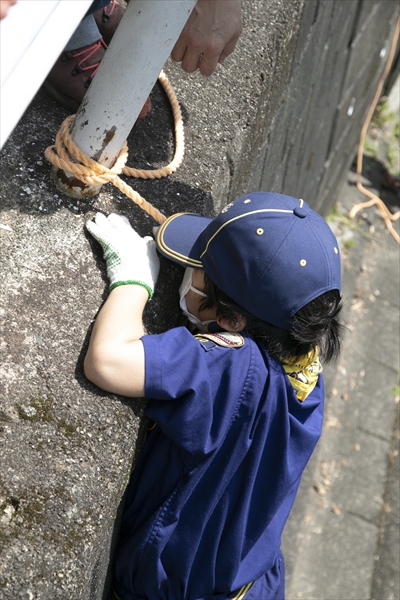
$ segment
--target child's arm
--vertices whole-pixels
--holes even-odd
[[[142,323],[142,313],[148,298],[148,293],[144,288],[134,285],[124,285],[113,290],[99,313],[94,326],[84,364],[84,371],[87,378],[101,388],[110,392],[133,397],[142,397],[144,393],[144,348],[139,338],[145,334]]]
[[[107,391],[133,397],[144,396],[144,380],[145,372],[143,343],[139,340],[145,333],[142,322],[143,310],[148,299],[152,294],[158,274],[159,264],[154,242],[149,238],[141,238],[131,227],[125,218],[112,214],[107,220],[104,215],[98,214],[95,222],[89,221],[86,227],[102,245],[107,265],[107,273],[110,279],[110,294],[96,319],[84,365],[85,375],[94,383]]]

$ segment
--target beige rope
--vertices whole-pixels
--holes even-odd
[[[148,179],[161,178],[169,175],[176,171],[183,161],[184,151],[184,135],[182,115],[175,93],[164,72],[161,72],[158,79],[165,91],[170,103],[174,118],[175,140],[175,154],[171,163],[165,167],[155,170],[142,170],[124,166],[123,170],[124,175],[133,176],[131,177]]]
[[[152,179],[165,177],[175,172],[182,162],[184,153],[184,137],[182,117],[180,107],[173,89],[163,71],[159,76],[159,80],[163,87],[170,102],[174,118],[175,138],[175,154],[171,163],[165,167],[153,170],[143,170],[125,167],[128,155],[128,148],[126,140],[112,168],[108,168],[90,158],[81,151],[71,139],[70,131],[75,115],[71,115],[63,122],[59,131],[56,136],[55,144],[45,149],[45,157],[52,164],[62,170],[71,172],[78,179],[88,185],[101,185],[110,182],[144,210],[157,221],[162,224],[167,218],[150,203],[142,197],[118,176],[122,173],[131,177]]]
[[[400,210],[393,214],[391,213],[383,201],[375,194],[363,186],[361,181],[364,141],[367,130],[372,117],[381,94],[385,80],[390,70],[392,64],[399,35],[400,25],[400,17],[397,23],[388,58],[384,71],[379,81],[375,95],[369,110],[360,135],[360,139],[358,147],[357,164],[357,189],[362,193],[372,199],[362,203],[358,203],[353,206],[349,212],[349,217],[353,219],[360,210],[376,205],[389,231],[396,241],[400,244],[400,237],[392,225],[392,221],[399,219],[400,215]]]

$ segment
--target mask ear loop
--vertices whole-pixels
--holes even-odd
[[[208,295],[194,287],[191,284],[189,289],[195,293],[203,297],[208,297],[206,296]]]

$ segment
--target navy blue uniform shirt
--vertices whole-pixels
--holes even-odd
[[[121,600],[224,600],[233,592],[265,575],[270,596],[261,600],[273,600],[282,586],[283,570],[279,568],[281,534],[293,504],[302,473],[321,433],[323,414],[323,385],[321,375],[315,388],[304,402],[299,401],[280,363],[250,337],[244,335],[245,343],[241,348],[224,348],[212,342],[201,342],[183,327],[158,335],[149,335],[142,338],[145,351],[145,391],[149,401],[145,413],[158,424],[148,435],[130,483],[122,526],[122,537],[116,557],[116,591]]]

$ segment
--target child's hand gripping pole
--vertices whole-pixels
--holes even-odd
[[[160,267],[154,240],[147,236],[143,238],[136,233],[126,217],[111,213],[107,218],[102,213],[97,213],[94,220],[86,222],[86,228],[102,246],[106,262],[107,272],[110,282],[110,291],[118,286],[128,284],[139,285],[145,288],[151,298],[153,294]]]

